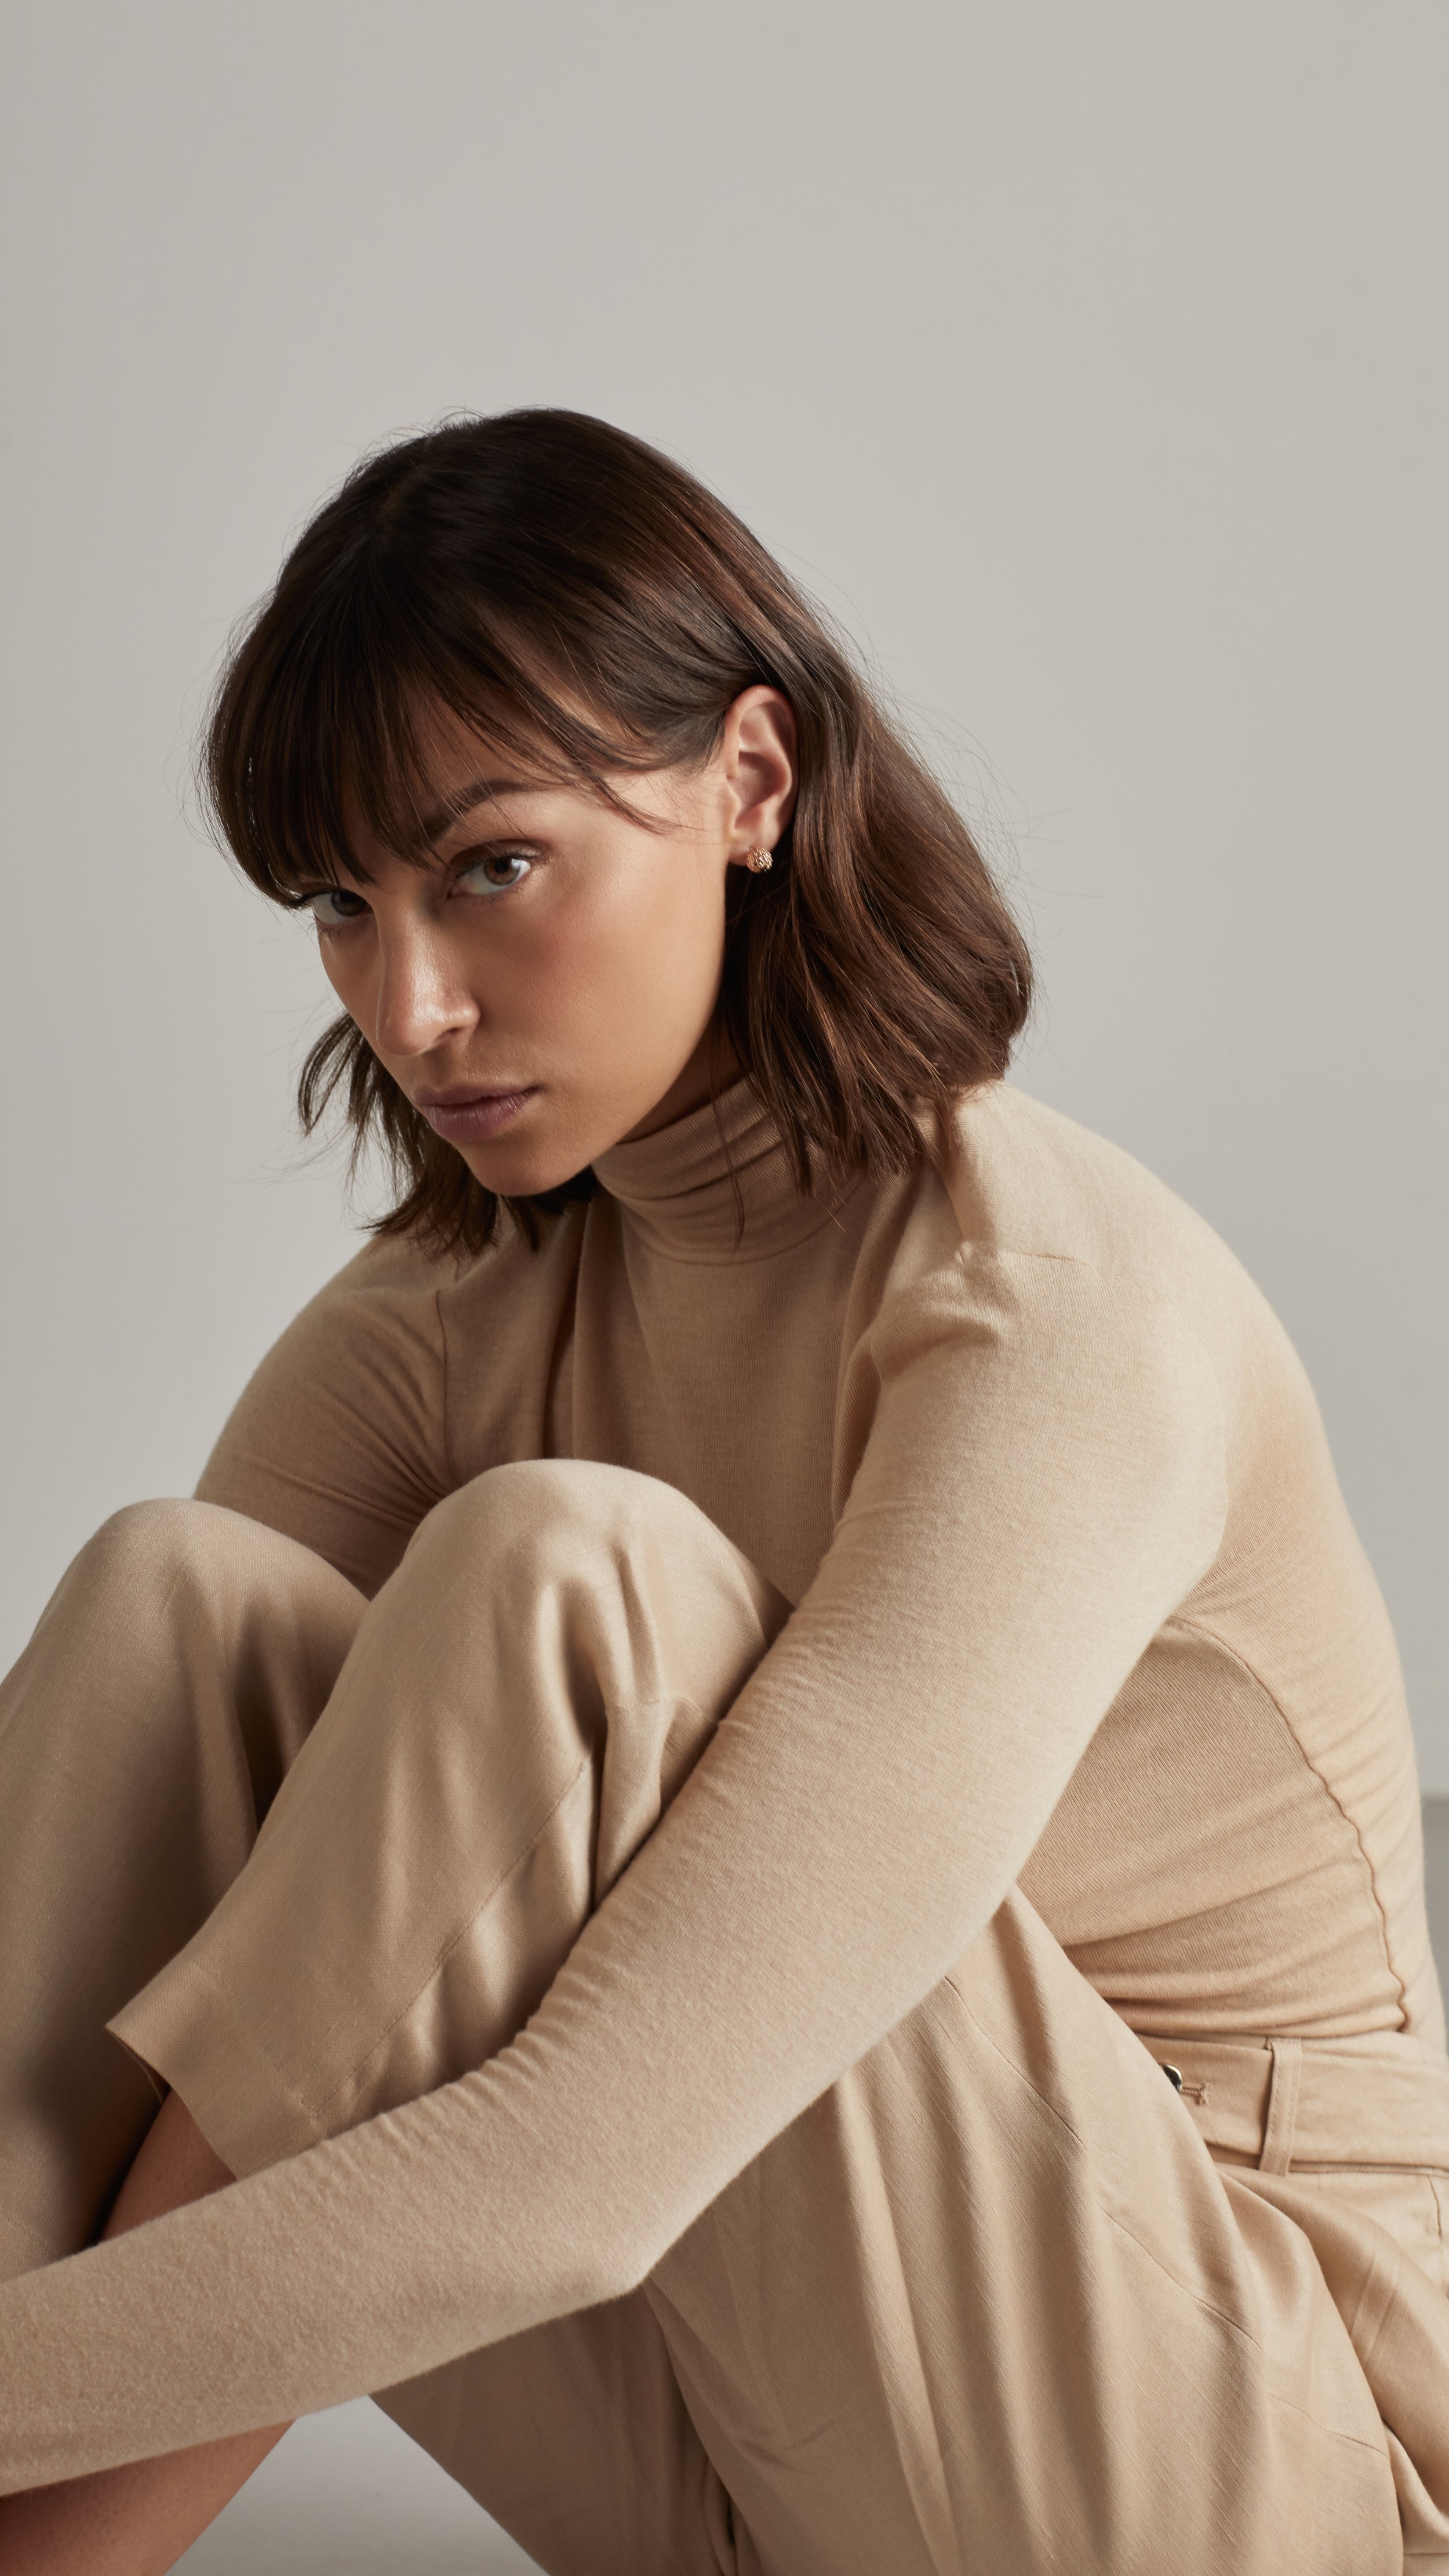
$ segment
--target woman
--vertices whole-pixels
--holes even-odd
[[[1389,1626],[1337,1492],[1314,1402],[1279,1324],[1211,1231],[1130,1160],[1001,1082],[1029,997],[1027,958],[968,836],[769,557],[686,473],[599,422],[543,411],[443,428],[367,463],[307,530],[224,679],[209,740],[209,785],[230,848],[268,895],[310,911],[343,1013],[303,1075],[309,1122],[340,1086],[355,1133],[390,1149],[400,1194],[374,1242],[296,1319],[242,1396],[192,1501],[123,1512],[76,1560],[5,1692],[6,1872],[0,2535],[8,2571],[166,2567],[299,2412],[370,2390],[552,2571],[827,2576],[1154,2569],[1364,2576],[1449,2561],[1449,2068],[1425,1926],[1413,1757]]]

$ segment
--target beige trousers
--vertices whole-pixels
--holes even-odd
[[[496,1469],[437,1508],[372,1606],[309,1551],[235,1515],[198,1503],[140,1505],[107,1525],[68,1572],[1,1700],[0,2261],[13,2274],[89,2240],[156,2107],[142,2061],[176,2089],[232,2169],[247,2172],[452,2078],[508,2042],[692,1766],[788,1607],[681,1495],[623,1470],[556,1462]],[[706,2208],[637,2293],[471,2354],[380,2401],[555,2576],[1148,2576],[1398,2576],[1404,2549],[1389,2446],[1348,2329],[1283,2192],[1216,2165],[1163,2071],[1014,1895],[952,1973]]]

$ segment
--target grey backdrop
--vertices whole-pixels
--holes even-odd
[[[320,1004],[308,939],[236,884],[186,816],[187,742],[230,621],[268,582],[289,532],[365,444],[454,408],[560,401],[601,412],[668,446],[721,490],[857,637],[984,827],[1036,937],[1046,998],[1020,1073],[1027,1087],[1134,1150],[1218,1225],[1283,1313],[1317,1383],[1350,1502],[1399,1624],[1429,1788],[1449,1789],[1442,1604],[1446,1539],[1443,1094],[1447,92],[1444,0],[1115,0],[931,5],[531,6],[376,0],[32,0],[6,28],[6,617],[2,1659],[8,1660],[81,1537],[126,1497],[187,1489],[248,1367],[349,1246],[334,1168],[300,1161],[289,1138],[288,1085]]]

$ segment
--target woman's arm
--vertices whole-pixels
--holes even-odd
[[[1226,1511],[1219,1392],[1200,1343],[1159,1298],[1069,1259],[962,1256],[884,1308],[855,1363],[879,1388],[872,1431],[835,1539],[807,1596],[754,1674],[661,1823],[589,1924],[527,2029],[478,2071],[124,2238],[0,2288],[0,2488],[13,2488],[266,2424],[413,2376],[479,2345],[632,2288],[727,2183],[929,1991],[984,1926],[1017,1876],[1092,1732],[1150,1639],[1213,1560]]]
[[[9,2576],[92,2576],[171,2566],[257,2467],[288,2426],[280,2425],[0,2498],[0,2558]],[[201,2133],[178,2095],[172,2094],[162,2106],[127,2177],[103,2232],[107,2240],[226,2186],[233,2178]]]

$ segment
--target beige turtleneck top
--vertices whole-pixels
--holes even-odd
[[[514,1237],[459,1270],[389,1242],[369,1246],[297,1317],[241,1397],[198,1490],[306,1542],[371,1594],[434,1502],[497,1462],[546,1455],[614,1461],[680,1487],[797,1606],[672,1807],[573,1951],[526,2033],[475,2073],[142,2230],[0,2288],[0,2483],[196,2441],[380,2387],[639,2282],[722,2186],[934,1986],[1018,1880],[1080,1970],[1143,2034],[1403,2034],[1415,2058],[1442,2050],[1443,2018],[1423,1917],[1414,1764],[1396,1657],[1381,1598],[1346,1516],[1306,1377],[1269,1307],[1213,1232],[1127,1156],[999,1083],[974,1094],[916,1173],[804,1201],[747,1083],[720,1104],[602,1157],[599,1195],[550,1222],[537,1254]]]

